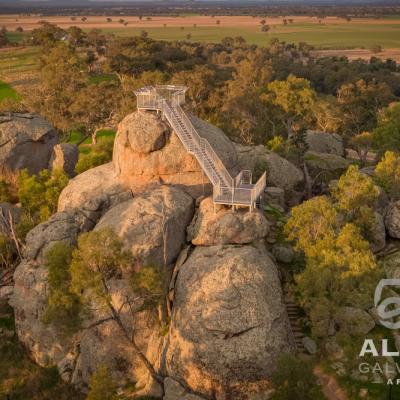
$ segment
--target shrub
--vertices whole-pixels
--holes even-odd
[[[373,130],[373,141],[376,149],[383,152],[388,150],[397,151],[400,145],[400,102],[391,104],[381,112],[378,116],[378,123],[377,127]]]
[[[110,373],[108,369],[105,365],[102,365],[97,368],[96,372],[92,376],[90,382],[90,389],[86,400],[112,400],[116,399],[116,385],[112,378]]]
[[[384,155],[382,159],[377,165],[374,174],[378,184],[384,188],[387,193],[391,194],[389,195],[397,200],[400,196],[400,157],[392,151],[387,151]]]
[[[11,202],[12,200],[11,190],[10,185],[9,183],[2,179],[0,179],[0,202]]]
[[[348,169],[340,178],[336,186],[332,187],[332,194],[336,201],[336,206],[342,214],[346,221],[354,223],[358,227],[365,238],[369,240],[373,237],[373,233],[375,222],[374,212],[373,207],[379,195],[379,191],[372,178],[360,172],[357,166],[351,165]]]
[[[74,170],[79,174],[85,171],[103,164],[110,162],[112,159],[113,141],[103,140],[97,144],[92,146],[92,150],[87,154],[81,153],[79,160]]]
[[[37,218],[33,217],[28,211],[24,210],[23,211],[20,220],[16,227],[16,233],[18,237],[20,240],[25,241],[26,236],[30,230],[32,230],[38,223],[39,222]]]
[[[283,155],[285,152],[285,141],[282,136],[275,136],[267,142],[267,147],[269,150],[274,152],[280,155]]]
[[[23,170],[19,177],[19,188],[18,193],[19,199],[24,210],[38,222],[42,222],[48,219],[52,214],[56,212],[58,199],[61,192],[67,184],[69,179],[65,172],[60,170],[55,170],[52,172],[45,170],[41,171],[38,175],[29,175],[28,170]]]
[[[282,355],[278,361],[278,367],[272,378],[272,382],[276,390],[272,397],[272,400],[295,400],[299,399],[304,400],[315,400],[323,397],[320,389],[317,384],[316,378],[313,373],[313,364],[308,360],[302,360],[290,355]]]
[[[153,309],[161,303],[163,294],[163,284],[164,280],[162,274],[157,267],[149,265],[150,266],[142,266],[139,271],[135,273],[131,283],[134,292],[143,297],[144,301],[142,309]]]
[[[45,265],[48,271],[49,294],[43,320],[45,323],[55,325],[64,334],[70,334],[76,331],[80,326],[81,304],[78,296],[72,293],[70,290],[71,277],[69,268],[72,260],[72,248],[64,243],[58,242],[51,247],[45,255]]]

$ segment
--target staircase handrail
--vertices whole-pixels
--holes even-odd
[[[236,177],[234,179],[234,186],[236,187],[240,186],[240,184],[242,181],[243,171],[240,171]]]
[[[201,141],[203,148],[211,158],[212,158],[216,165],[218,169],[224,176],[226,181],[225,184],[229,187],[234,187],[234,180],[229,173],[221,160],[214,150],[213,148],[207,139],[201,137]]]
[[[196,153],[193,149],[187,147],[184,138],[180,136],[180,132],[181,126],[177,125],[172,117],[172,110],[170,106],[166,100],[162,98],[162,105],[161,110],[166,117],[176,133],[180,137],[183,144],[187,151],[195,155],[196,159],[200,164],[202,168],[206,173],[208,177],[214,185],[219,181],[218,177],[211,171],[200,157]],[[195,137],[196,135],[200,139],[198,144],[199,148],[203,145],[200,137],[195,130],[192,125],[193,132]]]
[[[255,185],[252,185],[252,173],[248,170],[242,170],[234,179],[230,174],[219,156],[206,138],[201,137],[198,133],[191,120],[181,106],[181,101],[186,89],[182,87],[165,86],[159,87],[146,88],[151,92],[151,101],[143,101],[143,105],[146,105],[153,109],[159,110],[168,121],[173,129],[179,137],[183,145],[188,152],[194,155],[203,170],[210,180],[214,187],[213,194],[214,200],[218,201],[218,197],[229,198],[232,205],[241,203],[246,204],[254,205],[262,193],[266,185],[266,172],[261,176]],[[161,90],[168,90],[168,99],[163,96]],[[136,92],[140,102],[142,94],[140,90]],[[242,185],[251,185],[251,187],[242,187]]]
[[[229,173],[221,160],[212,147],[208,140],[200,136],[197,131],[193,124],[189,118],[186,113],[178,103],[179,102],[175,102],[174,107],[177,111],[187,128],[190,132],[194,140],[198,145],[201,148],[206,151],[210,158],[212,158],[219,171],[224,175],[226,182],[225,182],[228,186],[233,187],[234,185],[234,180]]]

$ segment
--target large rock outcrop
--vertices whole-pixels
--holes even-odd
[[[367,334],[375,327],[375,323],[373,318],[364,310],[352,307],[341,307],[338,311],[334,316],[335,323],[339,326],[339,329],[348,333],[355,336],[362,336]]]
[[[400,237],[400,201],[396,201],[396,202],[390,204],[385,218],[385,224],[389,235],[393,238],[399,239]]]
[[[195,245],[203,245],[210,246],[222,244],[243,244],[250,243],[263,238],[268,234],[269,226],[267,221],[261,212],[257,210],[253,212],[248,212],[248,210],[239,210],[235,212],[226,207],[216,206],[215,213],[212,197],[208,197],[201,202],[198,210],[196,216],[188,228],[188,240]]]
[[[384,267],[386,276],[389,279],[400,279],[400,249],[397,247],[393,248],[392,248],[388,255],[387,255],[383,258],[382,263]]]
[[[0,169],[14,172],[26,168],[32,174],[47,168],[54,147],[58,142],[58,136],[56,131],[47,121],[36,115],[32,114],[10,113],[0,115]]]
[[[304,158],[311,176],[314,177],[320,176],[326,182],[339,177],[348,167],[351,163],[349,161],[342,157],[334,154],[322,153],[314,151],[307,151],[304,156]]]
[[[15,225],[19,223],[21,215],[21,209],[9,203],[5,202],[0,202],[0,234],[3,234],[9,236],[11,232],[10,231],[11,224]]]
[[[112,163],[108,163],[94,168],[84,172],[69,181],[68,185],[64,189],[61,194],[58,201],[58,211],[63,211],[69,209],[75,208],[95,213],[102,213],[109,208],[123,200],[127,200],[133,196],[124,189],[119,180]]]
[[[133,380],[137,387],[145,387],[143,394],[160,395],[160,392],[114,321],[109,320],[107,312],[93,301],[91,315],[83,314],[82,329],[67,338],[57,327],[44,324],[43,318],[49,293],[48,272],[43,263],[43,256],[54,243],[63,242],[74,245],[82,232],[109,227],[119,235],[128,249],[145,262],[171,265],[178,256],[170,287],[169,297],[172,313],[170,329],[167,335],[161,336],[157,318],[144,311],[131,315],[127,300],[134,297],[129,275],[134,268],[107,278],[111,303],[121,312],[128,331],[136,330],[136,343],[155,368],[171,377],[165,394],[169,398],[195,399],[197,394],[218,399],[248,399],[250,392],[265,392],[280,353],[292,351],[287,314],[283,302],[277,267],[261,242],[269,231],[269,225],[261,213],[217,207],[215,216],[211,198],[203,200],[194,219],[194,198],[207,191],[207,181],[195,159],[183,147],[178,138],[155,112],[135,112],[121,123],[115,143],[113,162],[87,171],[73,178],[60,195],[57,213],[46,222],[37,226],[28,234],[22,261],[15,271],[15,289],[11,295],[10,301],[15,311],[16,327],[19,338],[33,359],[40,365],[57,367],[63,379],[78,385],[86,386],[92,374],[101,363],[108,365],[115,378],[121,385]],[[238,147],[243,168],[256,169],[258,161],[264,162],[269,172],[268,183],[276,188],[269,194],[282,205],[283,189],[287,198],[303,191],[303,174],[295,165],[261,147]],[[190,118],[202,137],[207,138],[234,177],[239,168],[236,148],[220,130],[196,118]],[[192,243],[182,250],[188,238]]]
[[[384,249],[386,244],[386,233],[384,221],[382,215],[377,212],[374,212],[374,218],[373,223],[371,227],[371,235],[370,240],[371,250],[374,252],[378,252]]]
[[[159,183],[179,185],[194,197],[210,192],[211,188],[208,179],[203,173],[196,159],[186,151],[179,139],[170,129],[168,125],[156,113],[139,111],[129,115],[120,123],[114,145],[113,164],[122,184],[129,188],[135,193],[142,192],[149,184]],[[237,157],[234,146],[221,130],[191,115],[191,120],[200,135],[208,140],[227,168],[235,176],[237,163]]]
[[[338,134],[322,132],[309,130],[306,136],[306,142],[310,151],[321,153],[333,154],[342,157],[345,155],[344,147],[343,142],[343,138]]]
[[[79,150],[77,145],[68,143],[62,143],[54,146],[52,154],[49,163],[49,170],[64,170],[69,177],[75,176],[75,167],[78,161],[79,157]]]
[[[54,243],[62,242],[72,246],[76,244],[77,238],[80,233],[85,230],[84,228],[87,224],[86,218],[75,210],[70,210],[54,214],[49,220],[34,227],[26,236],[26,243],[23,254],[25,260],[34,261],[42,261],[47,251],[51,248]]]
[[[132,254],[145,262],[150,262],[162,266],[165,260],[168,265],[176,258],[186,239],[186,228],[193,216],[194,209],[193,200],[189,195],[177,188],[166,186],[160,186],[139,195],[110,209],[101,219],[96,226],[96,230],[109,227],[120,236]]]
[[[147,388],[147,393],[156,395],[160,394],[151,381],[140,360],[133,350],[131,345],[123,335],[114,321],[106,321],[108,315],[101,308],[92,310],[92,315],[82,322],[83,329],[72,335],[64,335],[59,328],[44,323],[43,318],[46,307],[49,290],[46,268],[31,261],[23,261],[17,268],[14,275],[15,287],[10,302],[15,312],[16,329],[19,339],[27,350],[34,361],[43,367],[56,366],[62,378],[66,381],[82,387],[86,387],[93,372],[101,365],[108,365],[113,376],[122,386],[129,382],[135,381],[138,388]],[[156,367],[158,363],[158,357],[162,339],[159,334],[159,327],[156,319],[147,312],[136,313],[132,319],[128,305],[121,305],[129,297],[134,296],[129,287],[129,281],[112,278],[106,283],[110,288],[112,302],[115,308],[121,310],[120,314],[128,330],[136,329],[137,333],[135,338],[140,348]]]
[[[151,378],[129,342],[104,308],[93,302],[90,314],[83,314],[82,328],[72,335],[65,335],[60,326],[43,323],[49,292],[48,271],[43,264],[45,253],[56,243],[63,242],[74,246],[79,234],[93,228],[95,222],[89,219],[82,209],[68,209],[52,216],[48,221],[41,224],[28,233],[23,260],[17,268],[14,275],[15,286],[9,302],[14,307],[17,335],[35,362],[42,366],[57,366],[61,376],[64,380],[80,386],[86,386],[92,374],[99,365],[105,364],[109,366],[115,379],[123,385],[132,381],[147,394],[160,395],[159,388]],[[110,297],[115,309],[120,310],[120,316],[128,331],[137,330],[136,341],[142,352],[146,354],[151,363],[158,369],[163,339],[160,335],[157,317],[148,311],[138,312],[132,315],[128,300],[136,297],[131,288],[128,272],[122,278],[120,273],[108,278],[107,285],[110,289]],[[189,210],[193,201],[190,196],[179,191],[180,195],[187,199]],[[185,241],[185,221],[174,222],[183,224],[181,236]],[[172,203],[177,209],[177,216],[182,211],[178,203]],[[158,207],[163,199],[156,196]],[[166,196],[166,202],[171,199]],[[168,213],[172,212],[169,206]]]
[[[304,190],[304,176],[301,170],[284,158],[273,152],[266,149],[265,146],[245,146],[236,144],[236,149],[238,154],[239,164],[241,169],[262,172],[260,171],[267,170],[267,186],[274,186],[283,189],[285,192],[286,201],[289,203],[296,203],[301,197],[300,193]]]
[[[175,295],[172,319],[167,350],[167,371],[170,376],[195,392],[217,399],[233,398],[237,399],[246,398],[246,382],[252,381],[255,387],[269,379],[276,366],[276,361],[280,354],[291,351],[288,320],[282,297],[277,268],[263,247],[258,248],[251,246],[214,246],[210,247],[196,247],[179,269],[174,289]]]
[[[32,260],[23,260],[14,273],[14,290],[10,300],[10,303],[14,310],[16,330],[19,339],[27,350],[33,360],[38,364],[46,367],[58,364],[65,358],[73,346],[73,338],[61,336],[55,327],[45,325],[42,321],[49,291],[47,277],[49,272],[43,266],[39,266]]]

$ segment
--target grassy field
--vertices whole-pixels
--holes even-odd
[[[139,35],[144,29],[153,39],[168,40],[188,40],[188,33],[191,41],[206,42],[219,42],[225,37],[243,36],[249,43],[260,45],[267,45],[272,38],[295,43],[306,42],[319,48],[334,49],[370,47],[376,45],[380,45],[385,48],[400,48],[400,24],[383,24],[379,25],[359,24],[322,25],[316,24],[294,24],[287,26],[272,26],[270,32],[266,33],[262,32],[259,26],[242,26],[238,28],[233,27],[215,26],[182,27],[177,26],[138,28],[103,28],[103,31],[122,36]]]
[[[319,48],[332,49],[355,48],[366,48],[377,45],[390,49],[400,49],[400,16],[395,15],[379,19],[354,18],[350,22],[342,18],[328,17],[321,20],[315,17],[299,16],[287,16],[285,20],[290,21],[284,26],[282,17],[267,18],[266,22],[271,28],[268,33],[262,32],[259,17],[255,18],[247,16],[220,16],[216,17],[195,15],[183,15],[178,17],[164,16],[147,17],[140,20],[137,16],[130,16],[122,18],[127,25],[125,28],[119,21],[121,16],[111,16],[111,22],[106,22],[106,18],[102,16],[88,16],[84,23],[80,18],[73,20],[67,16],[52,16],[46,17],[47,21],[56,24],[64,29],[75,25],[87,31],[96,28],[122,36],[138,35],[143,30],[147,31],[152,38],[164,40],[187,40],[189,33],[191,41],[210,42],[217,42],[225,37],[243,36],[249,43],[261,45],[265,45],[273,38],[295,43],[306,42]],[[20,16],[0,15],[0,26],[5,26],[9,31],[9,37],[11,41],[18,42],[31,30],[39,26],[40,17],[36,16]],[[14,32],[18,25],[24,28],[24,34]]]
[[[11,99],[18,100],[19,98],[19,96],[14,89],[12,89],[9,85],[4,82],[0,81],[0,101],[1,101],[5,99]]]
[[[0,75],[22,72],[27,72],[32,70],[34,66],[38,66],[38,61],[40,49],[36,47],[17,47],[13,48],[7,48],[0,50]]]

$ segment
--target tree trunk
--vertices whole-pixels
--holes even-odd
[[[303,170],[305,178],[305,196],[306,200],[310,199],[312,196],[312,182],[309,174],[308,169],[305,162],[303,164]]]
[[[97,135],[98,131],[97,129],[91,134],[92,144],[92,145],[96,145],[97,143]]]
[[[126,340],[131,344],[136,354],[140,359],[143,363],[150,374],[161,386],[163,389],[163,377],[158,374],[155,370],[153,366],[144,354],[137,345],[135,339],[134,335],[135,335],[133,330],[131,337],[129,334],[122,321],[118,312],[114,307],[110,300],[107,300],[107,305],[112,315],[112,319],[116,322]],[[102,285],[108,295],[109,291],[106,281],[102,278]],[[132,313],[132,319],[134,316],[132,311]]]

